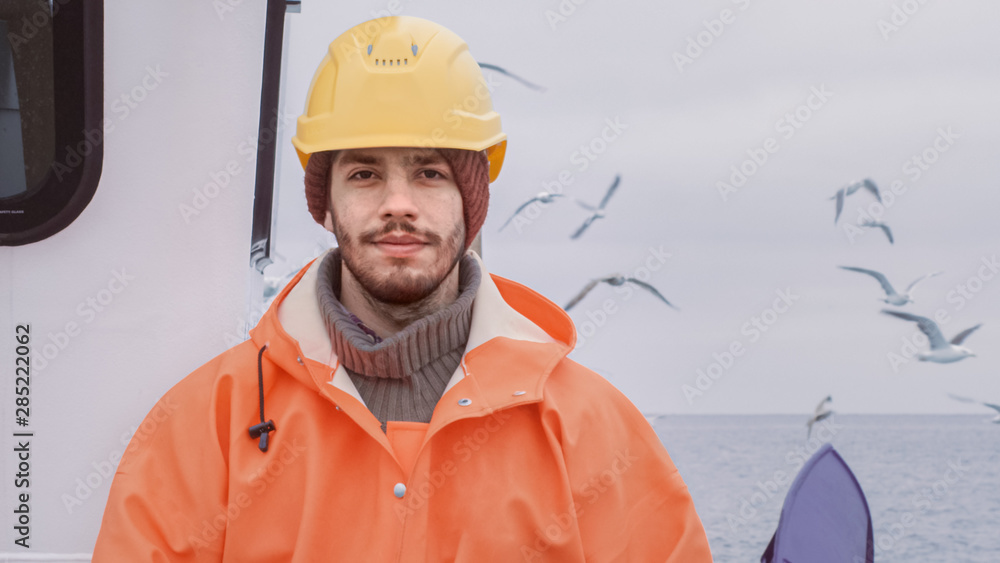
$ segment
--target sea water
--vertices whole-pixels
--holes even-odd
[[[707,533],[715,562],[758,562],[776,528],[785,494],[802,464],[823,442],[830,442],[852,469],[866,496],[873,520],[876,562],[1000,563],[1000,424],[991,424],[988,410],[984,415],[836,415],[813,426],[811,439],[807,439],[806,417],[791,415],[747,415],[661,416],[652,423],[688,487]]]

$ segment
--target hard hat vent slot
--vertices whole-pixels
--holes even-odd
[[[375,59],[373,63],[377,66],[399,66],[408,65],[408,59],[404,58],[405,59],[397,59],[394,61],[391,59]]]

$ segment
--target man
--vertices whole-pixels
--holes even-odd
[[[306,195],[311,215],[336,235],[339,246],[305,267],[277,297],[248,340],[217,357],[172,388],[154,412],[155,429],[131,443],[115,477],[93,561],[249,562],[282,561],[419,562],[608,561],[697,563],[711,561],[707,540],[687,489],[650,425],[625,397],[595,373],[566,358],[576,339],[573,325],[565,311],[525,286],[488,273],[471,245],[486,216],[489,183],[498,176],[506,141],[477,65],[460,38],[436,24],[412,17],[389,17],[361,24],[335,40],[316,74],[293,141],[305,168]]]

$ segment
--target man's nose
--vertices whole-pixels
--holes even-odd
[[[386,180],[383,197],[378,215],[384,218],[393,217],[407,217],[411,219],[416,219],[418,211],[416,204],[414,191],[416,188],[407,176],[401,173],[391,173]]]

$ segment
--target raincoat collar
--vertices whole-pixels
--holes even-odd
[[[555,366],[574,347],[576,336],[574,325],[565,311],[538,293],[518,283],[487,272],[479,255],[474,250],[468,250],[484,274],[475,298],[468,342],[461,363],[452,376],[431,421],[431,428],[472,415],[481,415],[514,405],[541,400],[544,381]],[[264,356],[304,384],[311,385],[356,418],[369,418],[377,424],[333,350],[319,309],[316,291],[317,270],[325,253],[303,268],[282,290],[250,335],[257,347],[268,346]],[[344,400],[344,395],[355,398],[356,402]]]

